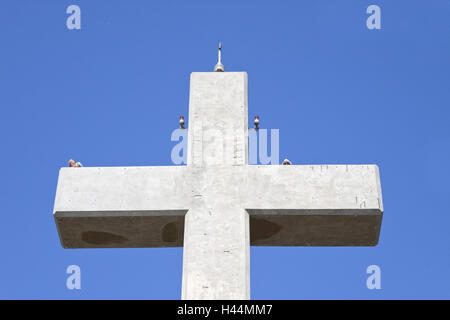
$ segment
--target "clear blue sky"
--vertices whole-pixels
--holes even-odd
[[[171,165],[170,152],[174,144],[169,138],[181,114],[188,115],[189,73],[195,71],[211,71],[216,61],[217,42],[224,42],[223,61],[228,71],[247,71],[249,79],[249,116],[260,115],[262,128],[280,128],[280,158],[287,157],[296,164],[378,164],[380,168],[385,210],[379,246],[364,248],[274,248],[260,247],[251,249],[251,296],[255,299],[335,299],[450,298],[450,187],[450,1],[333,1],[243,1],[157,1],[1,0],[0,5],[0,164],[0,250],[0,298],[77,299],[179,299],[181,294],[182,248],[160,249],[121,249],[63,250],[60,244],[52,214],[58,171],[72,157],[88,166],[116,166]],[[66,266],[78,264],[83,272],[81,291],[66,289]],[[67,30],[66,25],[66,7],[72,4],[80,5],[82,12],[81,30]],[[365,9],[372,4],[380,5],[382,14],[381,30],[367,30]],[[366,285],[366,267],[372,264],[380,265],[382,290],[367,290]]]

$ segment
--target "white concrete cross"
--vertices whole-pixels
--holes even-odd
[[[374,165],[248,165],[248,133],[247,74],[243,72],[208,72],[191,74],[188,138],[188,166],[134,167],[98,167],[64,168],[60,170],[54,209],[54,215],[62,246],[68,248],[184,247],[183,266],[182,299],[250,299],[250,245],[261,246],[374,246],[378,241],[383,211],[378,167]]]

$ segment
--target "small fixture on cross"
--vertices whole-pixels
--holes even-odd
[[[179,124],[181,129],[185,129],[185,125],[184,116],[181,115],[179,119]]]

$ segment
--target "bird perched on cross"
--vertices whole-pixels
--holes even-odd
[[[74,161],[76,160],[70,159],[68,163],[68,166],[71,167],[83,167],[83,165],[79,162]]]

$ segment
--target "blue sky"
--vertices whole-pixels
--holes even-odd
[[[450,103],[450,2],[442,0],[426,1],[278,1],[61,1],[1,0],[0,5],[0,164],[1,221],[0,226],[0,298],[29,299],[179,299],[181,294],[182,248],[160,249],[126,249],[64,250],[60,245],[52,214],[58,171],[72,157],[88,166],[116,166],[171,165],[170,152],[175,143],[169,140],[180,114],[188,115],[189,73],[195,71],[211,71],[216,61],[217,42],[223,41],[223,61],[228,71],[247,71],[249,79],[249,118],[260,114],[262,127],[280,129],[280,158],[287,157],[296,164],[379,164],[385,210],[379,246],[363,248],[260,247],[251,249],[251,295],[253,299],[389,299],[450,298],[450,208]],[[65,269],[72,264],[80,265],[82,272],[82,290],[67,290]],[[66,8],[72,4],[80,5],[82,15],[81,30],[68,30]],[[373,263],[381,267],[381,290],[368,290],[366,268]],[[381,7],[381,30],[368,30],[366,9],[371,3]]]

